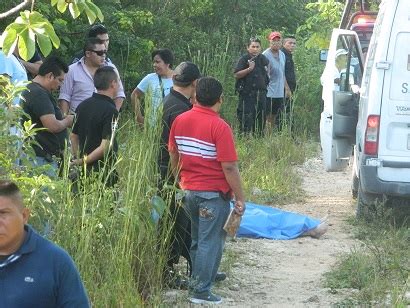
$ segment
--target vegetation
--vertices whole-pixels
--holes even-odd
[[[102,15],[87,1],[82,1],[92,6],[92,10],[70,10],[75,20],[67,18],[66,4],[80,1],[52,1],[59,9],[52,8],[49,0],[36,0],[33,9],[50,22],[58,40],[52,34],[46,48],[38,41],[41,51],[45,53],[51,49],[50,43],[59,48],[52,51],[69,61],[82,46],[88,27],[90,15],[103,20],[110,33],[110,57],[118,67],[128,94],[143,76],[152,70],[150,54],[153,48],[167,47],[175,51],[176,61],[190,60],[198,64],[203,75],[213,75],[223,82],[225,91],[222,115],[233,127],[237,126],[235,115],[237,96],[234,92],[232,69],[250,36],[259,35],[263,41],[271,29],[281,30],[284,34],[297,34],[299,46],[295,55],[299,87],[294,96],[294,106],[291,120],[282,130],[258,139],[237,135],[237,147],[240,159],[240,167],[248,200],[270,204],[289,202],[301,197],[300,179],[290,166],[301,164],[310,153],[308,141],[317,137],[321,106],[319,77],[323,69],[318,60],[317,51],[325,43],[327,35],[341,12],[339,1],[318,1],[312,4],[307,0],[274,1],[250,0],[220,1],[215,0],[197,1],[122,0],[118,1],[96,0]],[[159,129],[137,129],[126,103],[120,118],[120,127],[117,133],[120,141],[119,159],[116,166],[120,174],[120,184],[111,190],[103,185],[104,179],[81,178],[76,182],[71,181],[74,170],[68,168],[71,153],[67,152],[63,176],[58,179],[51,179],[45,175],[45,168],[34,167],[30,161],[32,153],[29,141],[36,131],[29,122],[22,124],[18,121],[22,113],[21,109],[11,107],[11,100],[23,89],[21,85],[14,87],[9,84],[1,87],[0,106],[0,177],[7,177],[18,182],[23,190],[27,204],[33,214],[31,222],[37,229],[69,251],[78,265],[94,307],[135,307],[144,304],[155,305],[160,303],[165,243],[169,240],[167,229],[158,234],[155,212],[167,218],[166,206],[158,196],[156,166]],[[12,15],[0,20],[1,31],[14,21],[16,16]],[[19,139],[7,134],[11,126],[17,126],[23,134]],[[3,6],[7,9],[14,6],[16,1],[7,0]],[[392,259],[395,266],[405,264],[402,259]],[[22,55],[29,56],[33,47],[27,47]],[[404,230],[396,234],[397,240],[406,236]],[[316,44],[318,35],[321,30],[320,44]],[[23,168],[14,164],[21,159]],[[14,151],[20,143],[22,151]]]
[[[354,226],[354,231],[361,244],[342,257],[336,267],[326,274],[325,286],[331,288],[330,292],[336,293],[343,289],[357,290],[340,303],[341,306],[347,305],[352,306],[382,306],[405,307],[410,304],[408,294],[410,279],[410,249],[408,244],[410,240],[410,230],[408,220],[396,225],[393,221],[392,211],[385,211],[385,204],[379,204],[377,212],[371,223],[356,220],[351,222]],[[391,224],[385,223],[392,220]]]

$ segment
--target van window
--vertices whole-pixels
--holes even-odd
[[[335,60],[334,77],[335,91],[350,91],[352,85],[359,85],[361,81],[362,77],[362,65],[359,48],[356,43],[355,36],[351,35],[340,35],[337,42],[337,48]]]
[[[369,92],[369,87],[371,76],[371,69],[373,66],[376,48],[378,43],[379,35],[380,37],[381,26],[384,16],[386,6],[382,6],[378,14],[374,27],[373,33],[369,47],[367,54],[363,54],[363,56],[366,66],[364,73],[364,77],[362,85],[362,95],[366,97],[369,95],[368,90]]]

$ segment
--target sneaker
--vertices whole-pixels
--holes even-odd
[[[223,272],[217,272],[216,276],[215,277],[215,282],[219,282],[224,281],[227,277],[225,273]]]
[[[189,299],[190,302],[196,304],[218,304],[222,303],[222,300],[220,296],[213,294],[210,292],[205,292],[203,293],[194,293]]]

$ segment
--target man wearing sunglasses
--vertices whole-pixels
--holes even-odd
[[[104,25],[100,24],[94,24],[90,29],[88,33],[87,38],[97,38],[104,42],[107,52],[109,48],[109,36],[107,28]],[[72,64],[78,62],[84,55],[84,53],[82,49],[81,51],[77,52],[74,57],[71,63]],[[111,61],[107,56],[105,60],[109,63],[111,63]]]
[[[107,48],[103,41],[97,38],[88,38],[84,46],[84,56],[77,62],[69,66],[69,71],[65,78],[60,90],[59,101],[62,110],[66,115],[70,112],[75,112],[78,106],[85,100],[91,97],[95,90],[93,79],[94,75],[98,68],[106,66],[112,66],[118,75],[119,75],[115,65],[106,61]],[[120,82],[120,86],[114,99],[117,110],[119,110],[125,97],[125,95],[121,81]]]

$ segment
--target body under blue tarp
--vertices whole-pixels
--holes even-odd
[[[297,238],[299,236],[303,233],[316,227],[320,224],[320,220],[311,218],[307,216],[270,207],[246,202],[246,210],[244,214],[238,231],[237,232],[237,237],[262,238],[281,240],[285,240]]]

